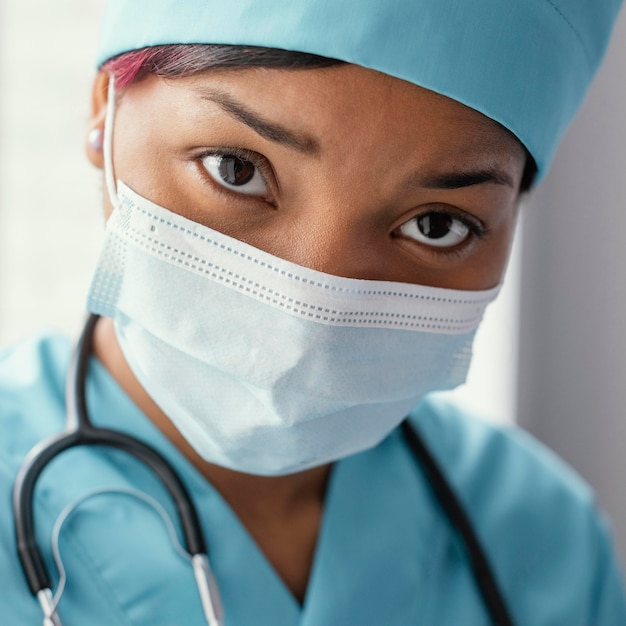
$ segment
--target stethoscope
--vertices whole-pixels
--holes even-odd
[[[37,544],[35,535],[33,502],[36,483],[42,472],[52,460],[66,450],[79,446],[101,446],[120,449],[143,462],[159,479],[170,495],[176,508],[184,541],[184,550],[190,557],[206,621],[209,626],[222,626],[222,610],[216,583],[210,568],[208,554],[198,515],[186,487],[171,465],[159,452],[137,439],[115,430],[93,426],[89,419],[85,393],[88,364],[92,351],[94,330],[98,319],[98,315],[90,315],[76,347],[68,373],[66,387],[66,429],[61,433],[42,441],[29,452],[19,472],[14,486],[13,503],[18,553],[31,593],[38,599],[44,615],[43,626],[62,626],[57,609],[58,598],[53,597],[51,580]],[[513,626],[512,620],[486,555],[464,509],[440,468],[415,428],[406,419],[401,426],[403,434],[425,476],[434,496],[453,529],[462,540],[475,581],[492,622],[496,626]]]

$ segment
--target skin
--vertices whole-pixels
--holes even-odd
[[[118,97],[115,120],[113,159],[115,175],[140,194],[173,211],[297,264],[345,277],[404,282],[467,290],[487,289],[501,282],[518,212],[520,182],[526,157],[523,147],[508,131],[479,113],[445,97],[383,74],[349,64],[325,69],[292,71],[259,69],[216,71],[186,78],[166,79],[151,76],[127,88]],[[95,353],[135,403],[223,495],[296,598],[304,598],[323,510],[324,493],[330,469],[327,465],[294,475],[275,477],[250,476],[210,464],[199,457],[137,381],[120,351],[111,320],[101,319],[95,337]],[[235,150],[253,162],[264,177],[228,191],[211,175],[220,159],[207,153],[231,154]],[[450,215],[461,235],[452,237],[452,244],[441,248],[418,232],[426,214],[441,220],[441,214]],[[91,129],[103,129],[108,76],[101,72],[94,83]],[[103,168],[103,152],[88,145],[87,154],[94,165]],[[105,197],[105,214],[112,212],[110,201]]]

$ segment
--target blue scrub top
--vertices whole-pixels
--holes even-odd
[[[331,476],[322,524],[305,602],[299,605],[223,499],[138,409],[98,363],[93,363],[86,393],[93,421],[137,436],[163,453],[180,473],[200,512],[224,606],[226,626],[447,626],[486,626],[489,622],[463,554],[435,502],[398,430],[373,449],[335,463]],[[606,523],[597,510],[590,490],[548,451],[515,428],[496,428],[468,417],[440,397],[431,397],[417,408],[412,417],[463,500],[485,546],[518,626],[626,626],[626,602]],[[151,626],[199,626],[205,623],[190,565],[175,552],[160,517],[141,501],[122,495],[105,494],[85,501],[69,518],[60,537],[60,548],[69,578],[59,609],[64,625]],[[42,439],[60,431],[64,425],[64,388],[71,347],[65,338],[41,336],[8,350],[0,358],[0,623],[12,626],[41,623],[41,612],[24,581],[16,553],[11,503],[13,481],[27,451]],[[52,561],[50,537],[55,519],[68,503],[99,487],[138,488],[172,508],[156,480],[134,460],[117,451],[75,448],[54,461],[39,481],[35,507],[37,536],[55,582],[58,577]]]

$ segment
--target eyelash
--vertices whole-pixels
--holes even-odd
[[[258,170],[269,192],[270,185],[267,180],[275,180],[275,175],[272,167],[262,155],[247,149],[238,147],[217,147],[205,150],[195,157],[202,175],[214,191],[230,200],[260,201],[274,205],[273,199],[238,193],[219,184],[210,176],[202,164],[202,160],[210,156],[234,156],[240,159],[251,162]],[[424,210],[410,219],[416,220],[430,213],[436,213],[450,216],[458,220],[469,229],[471,236],[456,246],[440,248],[425,246],[432,255],[442,257],[450,257],[461,256],[472,237],[479,239],[485,238],[489,231],[481,220],[455,210],[451,208],[435,208]]]
[[[417,245],[428,251],[429,254],[440,258],[461,257],[466,248],[471,242],[472,238],[481,239],[485,238],[488,234],[489,230],[483,222],[477,218],[461,212],[450,207],[444,208],[432,208],[424,210],[412,217],[411,220],[416,220],[427,215],[432,213],[449,216],[459,221],[469,229],[470,235],[463,241],[456,245],[448,247],[442,247],[430,246],[411,240]]]
[[[195,157],[202,175],[205,180],[211,185],[212,189],[230,199],[254,201],[261,201],[274,205],[272,197],[262,198],[257,196],[242,194],[218,184],[208,173],[202,164],[203,159],[210,156],[233,156],[251,163],[258,169],[259,173],[265,184],[269,195],[270,185],[268,181],[276,178],[273,169],[266,159],[259,154],[248,149],[235,147],[217,147],[205,150]]]
[[[441,213],[451,215],[453,218],[458,220],[466,226],[467,226],[472,234],[480,238],[484,237],[488,232],[486,227],[482,221],[472,216],[461,214],[459,212],[451,210],[433,210],[432,213]]]

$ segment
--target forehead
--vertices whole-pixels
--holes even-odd
[[[319,146],[322,151],[350,143],[351,150],[373,147],[396,150],[427,149],[432,156],[452,162],[456,159],[520,158],[526,155],[523,147],[510,131],[484,115],[454,100],[397,78],[355,65],[346,64],[329,68],[292,70],[259,68],[230,70],[211,70],[190,77],[169,79],[149,78],[142,82],[146,97],[142,99],[144,106],[162,109],[161,115],[182,114],[203,116],[220,102],[235,103],[267,120],[297,131]]]

